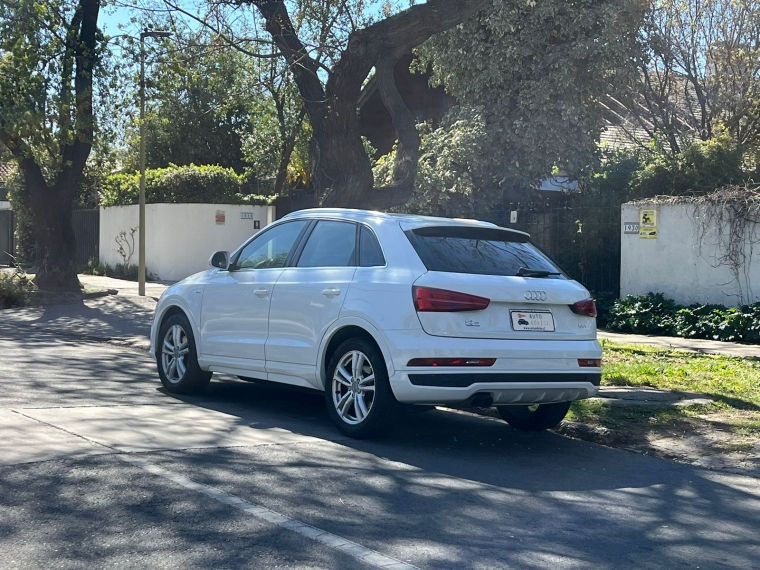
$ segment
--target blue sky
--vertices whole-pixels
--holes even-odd
[[[115,35],[119,33],[118,25],[127,25],[131,17],[136,11],[128,8],[111,6],[107,6],[101,10],[99,22],[101,28],[107,35]]]

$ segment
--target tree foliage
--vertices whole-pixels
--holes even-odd
[[[673,155],[679,152],[685,140],[693,138],[708,140],[725,127],[742,152],[755,153],[760,143],[760,4],[755,0],[651,0],[651,8],[641,32],[642,42],[647,48],[647,58],[640,63],[643,81],[637,102],[645,111],[640,117],[640,125],[652,135],[662,135]]]
[[[92,147],[95,128],[93,100],[106,43],[97,26],[101,0],[48,0],[41,2],[30,0],[1,0],[0,5],[0,141],[19,164],[24,183],[18,197],[22,206],[30,211],[37,247],[38,268],[35,280],[40,287],[54,289],[75,289],[79,287],[74,264],[75,243],[71,221],[71,209],[82,174]]]
[[[325,2],[307,2],[243,0],[232,4],[209,3],[205,14],[192,14],[171,0],[162,0],[173,11],[207,27],[232,46],[253,57],[268,58],[272,56],[272,45],[286,64],[301,97],[311,129],[310,157],[314,184],[323,204],[337,206],[385,207],[407,200],[412,189],[419,151],[419,138],[412,113],[406,106],[396,85],[393,71],[396,61],[434,34],[449,29],[477,13],[488,0],[432,0],[411,6],[391,15],[388,9],[381,18],[367,13],[365,0],[329,0]],[[388,109],[399,136],[392,185],[375,193],[370,160],[365,153],[359,132],[357,106],[362,86],[373,69],[381,98]]]
[[[176,166],[172,165],[166,168],[152,169],[146,170],[146,203],[206,203],[229,204],[267,204],[270,198],[259,193],[259,188],[244,176],[236,173],[233,169],[219,166],[197,165]],[[121,173],[107,176],[103,182],[103,197],[101,205],[105,207],[138,204],[140,173]]]
[[[410,200],[399,209],[406,212],[428,215],[474,217],[494,207],[502,199],[498,187],[491,185],[490,170],[491,166],[489,146],[491,141],[481,109],[457,109],[448,114],[440,127],[434,129],[428,124],[420,125],[421,140],[419,161],[415,179],[415,189]],[[390,154],[380,158],[373,169],[377,182],[389,184],[392,180],[396,148]]]
[[[456,96],[462,109],[470,113],[478,109],[484,121],[489,142],[482,149],[492,178],[480,174],[488,188],[499,187],[506,190],[530,187],[557,168],[576,175],[595,162],[599,134],[604,125],[598,101],[606,95],[629,86],[635,77],[638,49],[637,34],[643,11],[636,3],[620,0],[546,0],[539,2],[515,2],[492,0],[480,14],[457,27],[434,37],[418,50],[423,66],[431,65],[434,82],[442,84],[450,94]]]
[[[256,82],[251,80],[250,60],[238,52],[221,45],[213,45],[213,39],[203,33],[181,32],[175,36],[149,48],[146,87],[147,110],[145,124],[146,168],[163,168],[169,165],[209,164],[232,168],[241,173],[244,168],[242,139],[251,126],[253,101],[262,96]],[[129,159],[125,166],[137,171],[139,139],[136,123],[132,129]]]

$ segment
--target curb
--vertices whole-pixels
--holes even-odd
[[[62,293],[58,293],[46,291],[33,291],[28,294],[28,307],[37,307],[61,304],[69,304],[76,303],[81,301],[100,298],[108,296],[118,295],[118,290],[114,289],[106,289],[87,292],[75,293],[70,292]]]
[[[107,289],[103,291],[95,291],[88,293],[83,293],[83,299],[93,299],[98,298],[115,295],[119,293],[117,289]]]
[[[579,422],[563,420],[558,427],[552,430],[562,435],[611,447],[629,444],[632,441],[624,433],[600,426],[596,426]]]
[[[560,425],[550,431],[557,433],[564,436],[612,447],[616,447],[629,444],[631,443],[631,439],[625,433],[615,430],[599,426],[578,422],[563,420]],[[456,411],[503,421],[495,408],[467,408],[447,407]]]

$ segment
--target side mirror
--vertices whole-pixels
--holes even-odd
[[[224,270],[228,270],[230,262],[230,253],[227,251],[218,251],[213,253],[209,260],[209,266],[217,268]]]

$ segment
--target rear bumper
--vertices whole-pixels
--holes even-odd
[[[465,403],[480,394],[492,396],[495,405],[515,405],[570,401],[596,396],[601,378],[601,368],[583,368],[578,365],[578,359],[599,359],[602,354],[601,345],[594,339],[576,341],[469,339],[434,337],[419,331],[385,331],[394,371],[390,378],[391,387],[398,401],[406,403],[433,404],[450,404]],[[413,358],[452,357],[497,358],[494,366],[481,368],[441,367],[410,367],[406,364]]]
[[[476,382],[464,387],[420,385],[413,384],[408,373],[397,373],[391,380],[392,389],[397,400],[404,403],[425,404],[461,404],[469,402],[477,395],[489,395],[493,400],[493,405],[524,405],[572,401],[592,397],[597,395],[599,374],[590,382],[587,374],[559,374],[550,382],[540,378],[528,381],[494,382],[490,381]],[[440,383],[447,383],[446,374],[440,374]]]
[[[564,374],[560,373],[544,374],[538,373],[534,374],[520,373],[440,373],[436,374],[418,373],[407,373],[408,379],[413,386],[424,386],[448,388],[467,388],[475,384],[486,384],[490,385],[505,384],[539,384],[543,386],[549,386],[560,383],[589,383],[598,387],[601,379],[601,373],[591,374]]]

